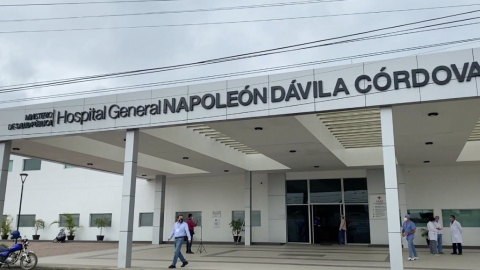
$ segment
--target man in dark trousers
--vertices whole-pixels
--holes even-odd
[[[198,222],[194,222],[193,219],[193,214],[189,214],[188,217],[187,221],[188,227],[191,237],[191,241],[187,243],[186,247],[187,247],[186,253],[189,254],[194,254],[191,249],[193,243],[194,229],[197,226]]]

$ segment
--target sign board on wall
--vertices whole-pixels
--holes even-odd
[[[212,227],[216,228],[220,228],[220,218],[214,218],[213,222],[214,226]]]
[[[373,219],[386,219],[387,217],[386,197],[385,194],[378,194],[374,195],[370,195],[370,218]]]
[[[220,218],[221,216],[221,211],[212,211],[212,217],[215,218]]]

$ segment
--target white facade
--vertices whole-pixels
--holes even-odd
[[[79,168],[66,168],[61,164],[43,161],[40,171],[26,171],[29,175],[25,184],[22,208],[22,214],[35,214],[37,219],[42,219],[48,224],[58,219],[61,213],[80,214],[80,224],[82,228],[77,231],[75,240],[86,241],[94,241],[99,232],[98,228],[90,226],[90,214],[105,213],[112,213],[112,227],[106,228],[103,233],[106,241],[118,241],[119,229],[122,176],[114,174]],[[232,235],[228,224],[231,220],[233,211],[244,211],[244,195],[241,191],[244,187],[244,174],[235,175],[192,177],[167,179],[165,210],[165,221],[164,242],[168,237],[177,212],[202,211],[202,228],[197,228],[197,241],[203,228],[203,240],[210,242],[232,242]],[[252,242],[257,243],[287,243],[287,232],[285,210],[285,180],[322,179],[367,177],[369,195],[385,194],[383,169],[361,170],[283,173],[274,174],[262,173],[254,173],[252,181],[252,211],[261,211],[261,226],[252,226]],[[442,209],[476,209],[480,202],[476,191],[480,174],[480,167],[471,165],[443,167],[403,167],[399,168],[405,176],[407,204],[407,209],[431,209],[441,217]],[[139,213],[153,213],[154,182],[137,178],[137,194],[135,202],[134,241],[152,241],[152,227],[139,227]],[[15,217],[18,211],[21,183],[19,174],[23,172],[23,157],[12,156],[13,167],[8,177],[4,215]],[[371,245],[388,245],[387,219],[382,220],[370,219]],[[464,227],[464,246],[480,246],[480,227]],[[42,240],[54,239],[59,230],[59,224],[54,224],[39,232]],[[221,211],[220,228],[214,228],[212,211]],[[444,245],[451,245],[449,228],[444,229]],[[20,228],[21,233],[29,237],[34,234],[33,228]],[[425,245],[424,239],[417,232],[415,244]]]

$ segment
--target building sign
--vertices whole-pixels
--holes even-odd
[[[370,203],[371,207],[370,214],[372,219],[386,219],[387,217],[387,211],[385,194],[378,194],[376,195],[371,195],[370,198]]]
[[[212,213],[212,217],[215,218],[220,218],[221,216],[221,211],[213,211]]]
[[[402,70],[388,73],[385,66],[373,77],[366,75],[359,75],[354,82],[346,81],[342,78],[338,78],[332,91],[324,89],[322,80],[299,83],[294,80],[288,85],[274,85],[269,88],[265,87],[250,89],[249,84],[240,91],[228,91],[223,95],[219,93],[214,94],[208,93],[201,95],[190,95],[186,97],[160,99],[155,103],[136,106],[120,106],[115,104],[98,109],[93,108],[83,111],[72,112],[67,110],[61,110],[25,116],[26,122],[9,124],[7,129],[11,130],[50,126],[73,123],[78,123],[82,125],[86,122],[103,120],[136,117],[142,117],[150,115],[173,114],[183,112],[194,112],[196,108],[201,107],[207,110],[243,106],[247,107],[253,104],[268,104],[268,91],[270,91],[270,103],[288,102],[292,100],[307,100],[312,98],[319,99],[329,97],[339,97],[349,96],[353,90],[361,94],[366,94],[372,91],[382,92],[388,90],[393,84],[395,91],[403,87],[407,89],[422,87],[430,84],[443,85],[447,84],[452,80],[456,80],[461,83],[470,81],[480,75],[480,67],[477,61],[470,63],[466,63],[459,68],[454,64],[447,66],[438,66],[430,73],[425,69],[420,68],[409,70]],[[354,89],[349,89],[346,85],[354,85]]]

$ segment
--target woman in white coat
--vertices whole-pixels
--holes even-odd
[[[450,226],[452,242],[453,250],[453,255],[462,255],[462,233],[463,231],[461,225],[456,219],[454,215],[450,216],[450,222],[451,222]],[[458,254],[457,251],[457,246],[458,248]]]
[[[432,255],[436,255],[438,254],[437,245],[437,239],[438,231],[434,223],[435,222],[435,218],[431,217],[427,225],[428,233],[429,240],[430,252]]]

